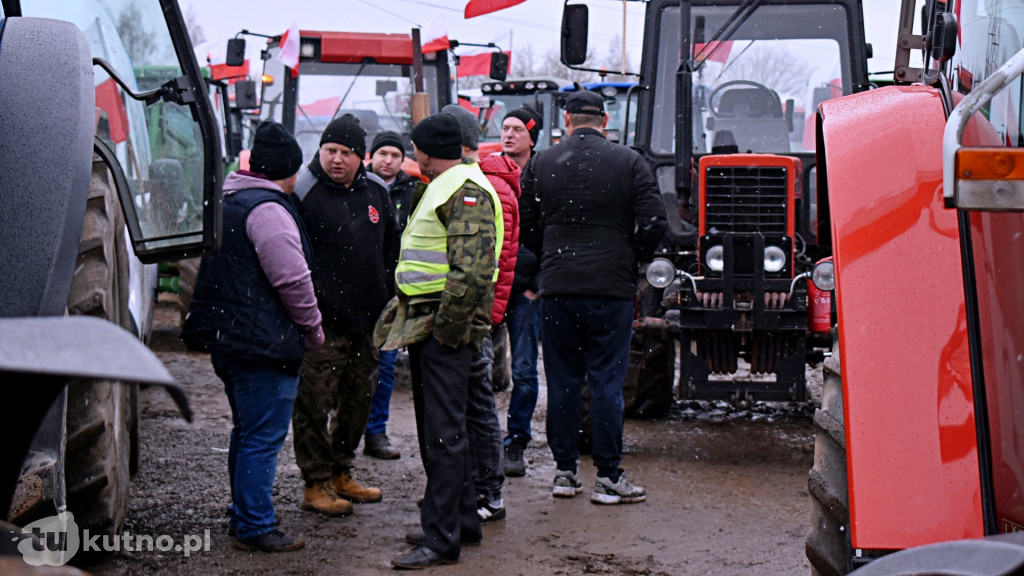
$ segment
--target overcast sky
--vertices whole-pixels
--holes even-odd
[[[557,49],[563,0],[527,0],[522,4],[496,13],[465,20],[462,14],[467,0],[345,0],[330,2],[314,0],[179,0],[184,13],[194,15],[209,42],[219,47],[242,29],[271,35],[282,34],[294,21],[300,29],[407,33],[414,27],[426,28],[438,16],[443,16],[448,37],[463,42],[484,43],[498,40],[512,32],[512,50],[517,51],[529,44],[537,55]],[[871,71],[891,70],[894,55],[899,4],[896,0],[864,0],[867,39],[873,44],[876,57],[868,64]],[[608,44],[622,33],[623,3],[611,0],[590,1],[591,37],[599,51],[605,51],[602,40]],[[626,12],[626,38],[632,61],[638,61],[643,27],[642,14],[644,3],[628,1]],[[254,58],[263,42],[257,38],[249,38],[250,56]]]

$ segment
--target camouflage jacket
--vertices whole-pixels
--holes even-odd
[[[386,350],[394,350],[433,337],[446,346],[455,347],[468,344],[477,349],[491,327],[490,316],[494,298],[495,245],[496,239],[495,206],[490,195],[470,181],[466,181],[437,212],[438,219],[446,226],[449,269],[443,292],[410,297],[400,291],[386,306],[377,322],[374,333],[374,345]],[[420,182],[412,199],[414,212],[427,187]]]

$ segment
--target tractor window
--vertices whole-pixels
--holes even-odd
[[[319,147],[321,134],[332,119],[349,113],[355,116],[367,133],[366,144],[368,150],[375,136],[382,131],[395,131],[402,135],[406,142],[411,142],[413,85],[409,77],[397,75],[402,70],[397,67],[385,69],[375,73],[354,75],[322,75],[308,73],[304,62],[300,75],[298,104],[295,116],[295,136],[303,150],[305,161],[310,161]],[[432,99],[431,112],[437,112],[436,96]]]
[[[716,148],[746,152],[785,153],[814,151],[813,115],[819,102],[851,92],[846,13],[838,5],[789,5],[771,5],[758,7],[732,35],[715,42],[710,41],[735,10],[735,6],[692,6],[692,18],[703,23],[705,43],[695,43],[689,56],[694,62],[692,119],[694,131],[693,153],[709,153]],[[678,8],[668,7],[660,15],[654,110],[651,132],[652,151],[665,154],[673,153],[675,144],[675,77],[680,49]]]
[[[114,153],[124,172],[138,219],[138,230],[129,222],[137,252],[141,254],[167,247],[202,242],[204,222],[205,157],[203,136],[194,108],[160,100],[149,105],[129,97],[101,67],[95,65],[97,135]],[[184,75],[161,4],[157,1],[98,0],[68,3],[62,0],[22,0],[21,5],[25,16],[54,18],[74,23],[83,31],[90,44],[93,57],[107,60],[134,92],[151,90]]]

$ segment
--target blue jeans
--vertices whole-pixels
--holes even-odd
[[[384,433],[389,418],[390,402],[393,391],[395,379],[395,368],[398,350],[385,351],[381,350],[379,355],[377,387],[371,401],[370,413],[365,432],[366,437]]]
[[[562,296],[543,296],[542,301],[542,335],[545,345],[544,361],[548,398],[547,427],[548,442],[558,469],[576,471],[578,457],[577,442],[580,429],[582,401],[581,392],[584,381],[589,385],[593,448],[592,456],[599,476],[616,477],[621,462],[624,400],[622,390],[628,367],[634,303],[630,300],[606,297]]]
[[[513,441],[525,446],[531,439],[531,422],[537,401],[539,388],[537,367],[540,332],[540,301],[527,298],[522,292],[510,298],[506,314],[506,322],[509,334],[509,342],[512,358],[512,377],[513,383],[507,419],[507,431],[504,441],[506,445]]]
[[[282,447],[288,431],[298,387],[299,374],[280,370],[244,359],[213,353],[211,357],[216,374],[223,381],[232,414],[233,425],[230,437],[228,460],[232,502],[229,512],[231,523],[237,530],[237,538],[241,540],[252,538],[274,530],[276,525],[272,496],[278,454]]]

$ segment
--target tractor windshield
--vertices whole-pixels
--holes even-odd
[[[689,57],[693,63],[693,153],[700,154],[721,151],[772,153],[814,152],[814,116],[817,105],[822,101],[852,92],[847,16],[842,6],[806,4],[795,5],[761,5],[741,21],[734,33],[716,36],[736,11],[736,6],[691,6],[691,36],[694,40]],[[651,125],[651,151],[660,154],[671,154],[675,148],[675,122],[668,120],[674,116],[680,48],[680,8],[668,5],[658,20],[656,87],[654,97],[656,116]]]
[[[125,205],[136,253],[145,260],[158,260],[161,253],[172,248],[199,246],[203,243],[203,229],[211,226],[213,215],[204,225],[204,206],[215,194],[217,179],[208,182],[203,173],[208,167],[205,149],[217,150],[216,137],[212,126],[206,126],[206,132],[212,140],[205,141],[200,125],[200,107],[208,111],[208,101],[181,105],[160,99],[147,103],[131,98],[101,66],[94,66],[96,98],[97,138],[104,143],[122,167],[132,199],[131,206]],[[63,0],[23,0],[20,5],[25,16],[53,18],[72,22],[83,31],[90,44],[93,57],[107,61],[133,92],[138,93],[180,79],[195,86],[199,70],[193,63],[189,75],[182,71],[184,58],[194,59],[184,30],[174,5],[158,1],[98,0],[70,2]]]
[[[413,124],[413,98],[414,88],[409,65],[367,62],[361,63],[347,63],[302,61],[298,74],[293,75],[274,57],[266,61],[264,75],[275,79],[271,85],[264,84],[262,117],[274,119],[294,128],[293,132],[303,151],[304,159],[307,164],[318,150],[321,134],[333,118],[348,114],[355,116],[367,133],[366,144],[369,149],[375,136],[382,131],[395,131],[401,135],[407,150],[411,155],[411,131]],[[423,67],[425,89],[429,97],[429,113],[437,113],[450,99],[439,94],[438,68],[427,62]],[[271,54],[277,54],[277,48],[271,48]],[[289,89],[294,89],[293,96],[289,95]]]

